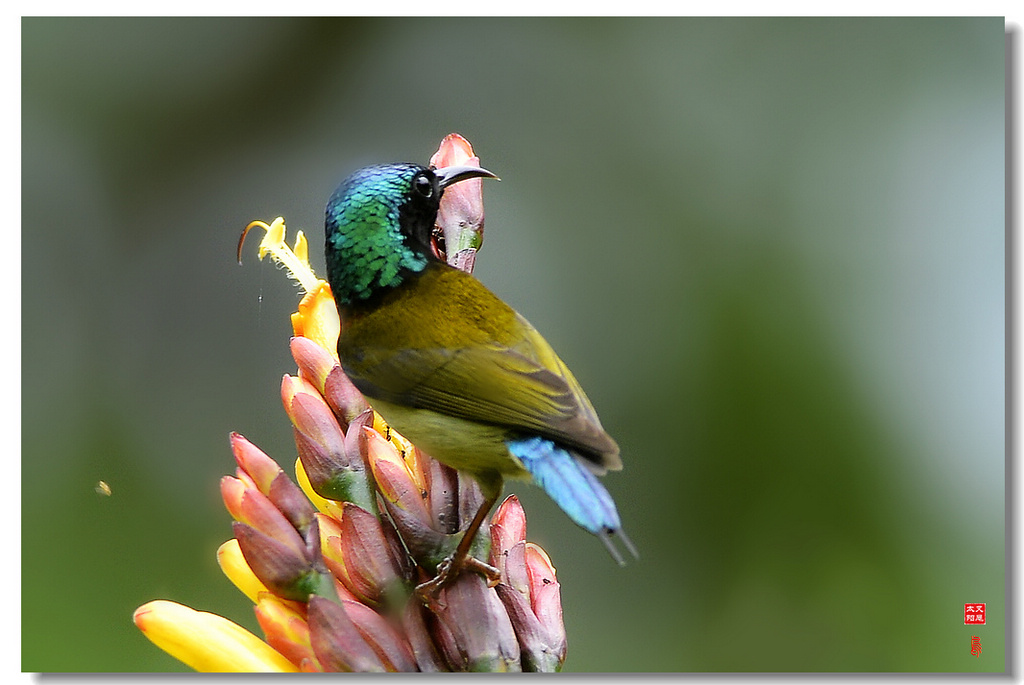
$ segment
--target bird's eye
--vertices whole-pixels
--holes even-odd
[[[414,188],[423,198],[431,198],[434,193],[434,185],[430,178],[425,175],[418,175],[414,181]]]

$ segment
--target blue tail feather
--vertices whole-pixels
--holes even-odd
[[[550,440],[538,437],[507,441],[508,448],[523,464],[536,481],[572,520],[585,529],[599,536],[613,550],[606,538],[612,533],[621,533],[621,524],[614,501],[595,475],[573,455]],[[631,551],[633,546],[624,538]]]

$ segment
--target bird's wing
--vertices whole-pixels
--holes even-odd
[[[514,430],[540,434],[578,449],[598,473],[621,468],[618,446],[603,429],[591,404],[570,371],[526,320],[517,315],[522,334],[513,348],[495,342],[467,347],[388,350],[363,347],[357,360],[348,360],[344,368],[357,387],[368,397],[430,410],[480,422],[504,426]]]

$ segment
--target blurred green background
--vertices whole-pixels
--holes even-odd
[[[426,161],[446,132],[462,132],[502,182],[486,185],[487,233],[476,274],[541,329],[581,381],[622,450],[626,469],[605,479],[642,557],[623,570],[535,488],[514,484],[528,511],[531,538],[546,547],[559,571],[569,643],[566,671],[1002,671],[1004,667],[1004,21],[989,19],[29,19],[22,20],[22,380],[22,669],[30,671],[173,671],[185,668],[150,644],[130,622],[135,607],[157,597],[220,613],[258,631],[249,602],[220,575],[213,552],[232,533],[218,494],[218,477],[233,470],[227,432],[239,430],[290,469],[296,452],[279,397],[280,377],[294,369],[287,345],[297,290],[250,245],[241,269],[233,257],[244,224],[281,216],[311,236],[313,263],[322,272],[322,207],[340,178],[365,161]],[[987,602],[986,626],[962,625],[966,602]],[[970,656],[971,634],[982,639],[982,657]],[[101,478],[113,488],[110,498],[93,491]]]

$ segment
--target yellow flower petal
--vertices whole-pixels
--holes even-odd
[[[305,337],[315,342],[329,352],[337,360],[337,344],[340,333],[340,320],[330,287],[324,280],[318,280],[307,292],[300,302],[296,312],[291,315],[294,336]]]
[[[134,622],[151,641],[172,656],[199,672],[297,672],[298,668],[266,643],[240,626],[216,614],[196,611],[186,606],[166,600],[157,600],[140,606],[133,615]]]
[[[403,460],[411,478],[420,490],[426,490],[426,481],[424,471],[424,465],[421,461],[419,453],[410,441],[389,426],[379,413],[373,412],[373,429],[391,443]]]
[[[221,545],[217,552],[217,560],[220,567],[225,576],[252,601],[256,604],[260,592],[268,592],[267,588],[255,575],[245,560],[236,539],[231,539]]]
[[[341,517],[343,509],[337,502],[324,498],[314,491],[302,464],[300,459],[296,459],[295,465],[296,481],[305,494],[317,510],[323,513],[336,518]]]

